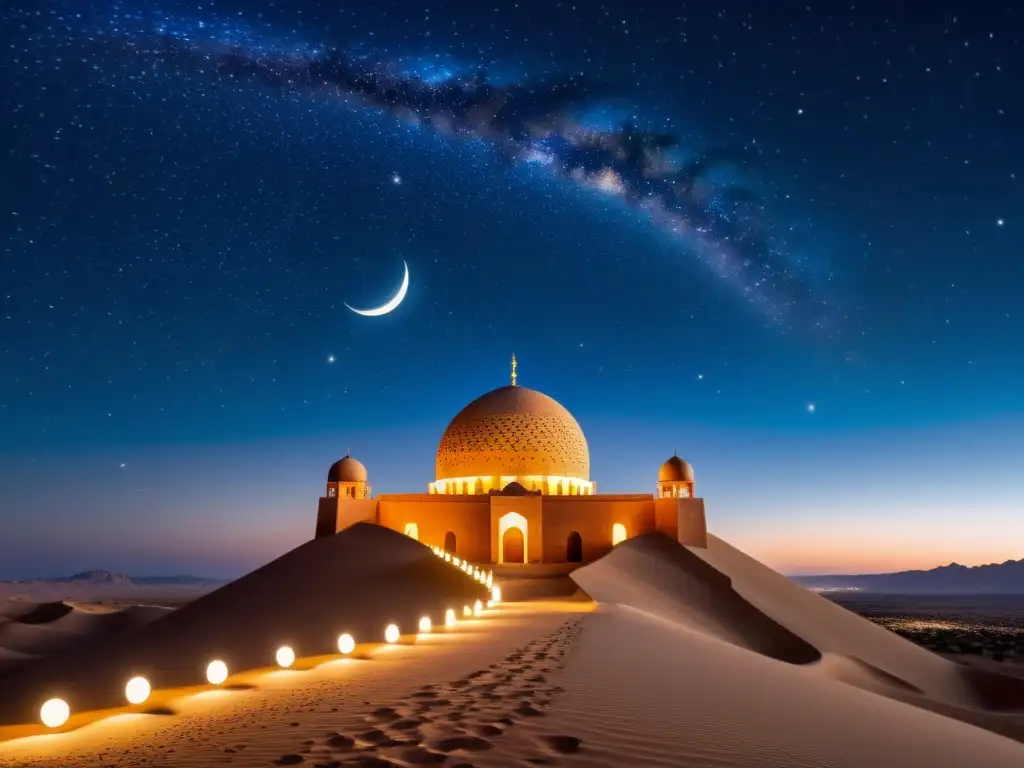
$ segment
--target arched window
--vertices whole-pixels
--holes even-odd
[[[572,531],[567,538],[566,557],[567,562],[574,563],[582,563],[582,539],[578,532]]]
[[[620,523],[615,523],[612,528],[612,542],[613,546],[625,541],[628,537],[626,527]]]
[[[454,532],[449,531],[445,534],[444,543],[444,549],[450,553],[454,553],[457,551],[456,546],[456,536]]]

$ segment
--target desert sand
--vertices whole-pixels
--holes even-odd
[[[363,524],[307,545],[170,615],[42,661],[0,680],[0,712],[8,723],[65,679],[68,701],[120,707],[101,699],[144,659],[170,683],[142,707],[83,713],[65,732],[0,741],[0,765],[48,766],[371,765],[507,766],[511,765],[811,767],[852,766],[1024,766],[1024,681],[958,665],[926,651],[792,582],[712,536],[708,550],[686,548],[656,533],[619,544],[608,556],[570,574],[586,594],[501,604],[492,609],[426,635],[406,634],[398,645],[364,644],[348,659],[324,647],[343,624],[371,637],[392,619],[408,626],[419,614],[478,596],[480,586],[406,536]],[[211,648],[240,663],[228,685],[216,690],[196,680],[197,658],[208,659]],[[265,657],[287,627],[297,648],[309,648],[292,670],[272,670]]]

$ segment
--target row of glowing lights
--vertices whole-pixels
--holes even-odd
[[[431,547],[434,553],[491,589],[491,597],[485,605],[490,609],[501,600],[501,588],[493,585],[493,573],[480,570],[437,547]],[[70,706],[64,699],[53,698],[46,701],[40,709],[40,718],[45,727],[56,728],[63,726],[71,716]],[[137,676],[130,679],[125,686],[125,697],[130,705],[141,705],[148,700],[152,692],[151,684],[145,677]],[[218,659],[210,662],[206,669],[206,678],[209,683],[216,686],[223,684],[229,676],[228,665],[223,661]],[[297,661],[295,651],[289,646],[282,646],[276,651],[275,662],[281,668],[289,668]],[[356,641],[350,633],[342,633],[337,640],[338,651],[343,655],[350,655],[356,649]],[[402,635],[397,624],[389,624],[384,630],[384,641],[390,645],[396,644]],[[477,600],[472,607],[468,605],[463,606],[463,617],[481,617],[484,607],[483,601]],[[419,634],[429,634],[433,629],[430,616],[424,616],[419,620],[418,629]],[[445,613],[444,624],[446,628],[454,627],[457,621],[455,609],[448,608]]]

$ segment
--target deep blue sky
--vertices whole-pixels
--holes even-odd
[[[831,3],[429,3],[215,3],[14,2],[3,10],[0,317],[0,578],[108,567],[138,573],[240,574],[310,537],[327,466],[347,449],[366,463],[376,492],[422,491],[433,476],[433,451],[447,421],[474,396],[507,382],[509,355],[520,358],[520,383],[551,394],[574,413],[588,436],[598,491],[651,491],[658,464],[676,449],[693,464],[712,530],[784,572],[882,570],[1024,557],[1024,309],[1024,105],[1015,95],[1024,79],[1024,11],[1008,4],[937,3],[911,14],[880,0],[839,8]],[[614,131],[625,120],[678,137],[683,153],[728,147],[736,160],[731,172],[759,200],[740,241],[721,228],[675,234],[641,205],[533,162],[503,159],[491,138],[421,126],[330,89],[287,88],[219,73],[212,62],[231,45],[250,58],[312,57],[333,46],[435,82],[482,66],[501,85],[580,72],[603,85],[571,119],[577,127]],[[361,318],[343,308],[379,302],[397,287],[404,259],[413,276],[407,300],[386,318]],[[722,277],[713,266],[723,253],[738,267]]]

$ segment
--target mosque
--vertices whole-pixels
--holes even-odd
[[[329,468],[325,496],[320,497],[315,537],[330,536],[358,522],[372,522],[403,533],[426,544],[440,546],[466,560],[480,564],[515,564],[586,563],[601,557],[622,540],[655,530],[671,536],[687,546],[707,547],[706,519],[703,499],[695,496],[692,466],[674,454],[659,468],[655,494],[600,494],[590,476],[589,450],[583,431],[569,411],[551,397],[517,384],[516,360],[513,355],[511,384],[492,390],[466,405],[448,425],[437,448],[435,477],[424,494],[388,494],[372,497],[366,467],[348,454]]]

